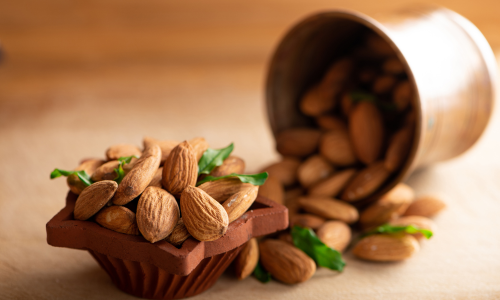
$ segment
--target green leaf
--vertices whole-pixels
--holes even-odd
[[[350,93],[351,98],[355,104],[364,101],[373,103],[380,109],[386,111],[396,111],[397,109],[396,105],[384,101],[380,101],[375,95],[365,92],[361,90],[357,90]]]
[[[253,272],[253,274],[259,281],[263,283],[267,283],[271,281],[271,274],[263,268],[259,261],[258,262]]]
[[[120,157],[118,158],[119,164],[118,168],[114,169],[115,173],[117,174],[117,177],[113,180],[116,181],[119,185],[123,179],[125,175],[124,168],[123,170],[123,165],[127,164],[131,162],[132,158],[137,158],[137,156],[133,155],[132,156],[122,157]]]
[[[127,164],[129,164],[131,162],[132,158],[137,158],[137,156],[133,155],[131,156],[123,157],[119,157],[118,160],[122,165]]]
[[[388,224],[384,224],[362,235],[361,237],[365,237],[369,235],[386,233],[384,234],[395,234],[403,232],[410,234],[420,233],[426,237],[428,239],[429,239],[433,236],[433,232],[431,230],[423,229],[413,225],[403,226],[395,226]]]
[[[316,235],[313,230],[307,228],[303,228],[298,226],[294,226],[291,231],[293,242],[295,246],[303,251],[315,261],[318,265],[334,270],[342,272],[345,264],[345,263],[340,252],[324,244]]]
[[[223,161],[230,155],[234,148],[234,144],[232,143],[225,148],[219,149],[214,149],[208,148],[203,154],[198,163],[198,175],[203,174],[208,174],[216,167],[222,165]]]
[[[229,175],[217,177],[211,176],[207,176],[202,180],[198,182],[197,182],[196,186],[198,186],[206,182],[220,180],[220,179],[231,178],[236,178],[240,179],[240,181],[244,183],[248,183],[259,186],[264,184],[267,178],[268,178],[268,173],[266,172],[262,172],[264,173],[252,174],[239,174],[233,173]]]
[[[50,176],[51,179],[57,178],[63,176],[67,177],[71,175],[77,175],[82,182],[87,186],[91,186],[92,182],[89,175],[87,174],[85,170],[75,171],[69,171],[55,168],[51,173]]]

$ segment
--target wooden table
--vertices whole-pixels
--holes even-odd
[[[49,181],[49,173],[54,167],[73,168],[82,157],[102,157],[107,146],[116,143],[140,143],[144,135],[181,140],[203,135],[214,148],[235,142],[235,153],[245,159],[251,172],[277,158],[264,109],[263,88],[267,60],[278,40],[290,25],[311,12],[334,7],[352,8],[373,15],[414,1],[263,1],[162,1],[137,2],[133,1],[22,1],[0,2],[0,38],[6,53],[0,68],[0,152],[2,171],[0,175],[0,299],[134,299],[115,288],[107,276],[86,252],[51,247],[46,244],[45,223],[62,208],[67,188],[63,180]],[[195,299],[355,299],[473,299],[500,298],[500,161],[499,150],[500,110],[496,109],[491,123],[484,135],[473,149],[459,158],[416,173],[407,182],[420,193],[437,193],[448,203],[448,209],[436,219],[438,229],[433,240],[423,242],[421,252],[406,262],[385,264],[364,262],[354,259],[348,250],[345,256],[348,265],[342,275],[322,268],[305,284],[289,286],[274,282],[264,285],[252,278],[239,282],[227,273],[209,290]],[[495,50],[500,50],[500,2],[492,0],[457,3],[451,0],[439,2],[466,16],[481,29]]]

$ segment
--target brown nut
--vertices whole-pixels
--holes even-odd
[[[324,243],[328,246],[338,251],[342,252],[349,244],[352,236],[350,227],[345,223],[341,221],[326,221],[322,226],[318,228],[317,233],[318,238]]]
[[[300,160],[292,157],[284,157],[280,162],[274,163],[268,166],[261,171],[264,172],[268,172],[269,176],[273,177],[280,181],[282,185],[287,186],[294,185],[297,181],[297,171],[301,162]]]
[[[378,94],[378,95],[385,94],[391,92],[394,87],[395,86],[397,81],[396,77],[395,77],[391,75],[384,75],[375,79],[373,83],[372,88],[373,93]]]
[[[360,240],[354,247],[352,251],[355,256],[362,259],[373,261],[380,261],[384,262],[405,260],[410,257],[420,249],[418,242],[413,236],[403,234],[397,235],[376,234],[374,235],[368,236]]]
[[[404,80],[404,81],[399,82],[396,86],[393,93],[393,101],[398,111],[402,111],[406,109],[408,107],[412,100],[413,94],[413,92],[411,84],[408,80]]]
[[[325,222],[325,219],[322,218],[318,216],[311,214],[295,214],[290,217],[290,227],[292,227],[296,225],[302,227],[306,228],[317,229],[321,227]]]
[[[215,168],[211,171],[209,175],[211,176],[218,177],[229,175],[233,173],[239,174],[243,174],[245,170],[245,164],[244,160],[238,157],[234,156],[229,156],[229,157],[225,159],[222,165]]]
[[[254,202],[257,196],[259,188],[258,186],[253,186],[248,188],[241,190],[232,196],[227,199],[222,205],[228,214],[229,222],[230,223],[242,216]]]
[[[324,115],[316,118],[316,121],[319,127],[324,130],[328,131],[333,130],[347,130],[347,126],[345,122],[339,118],[334,116],[328,115]]]
[[[164,164],[162,178],[162,186],[169,192],[176,197],[180,196],[180,195],[187,186],[195,186],[198,175],[198,168],[197,159],[194,151],[190,144],[186,141],[184,141],[174,148]]]
[[[256,238],[251,238],[246,244],[235,259],[235,269],[236,275],[239,281],[247,277],[252,274],[258,262],[259,258],[259,248],[258,243]]]
[[[106,150],[106,156],[108,161],[111,160],[118,160],[118,158],[122,157],[135,156],[140,157],[142,152],[141,151],[137,146],[128,144],[117,144],[119,145],[114,145],[110,147]]]
[[[235,194],[244,189],[251,188],[253,185],[249,183],[242,183],[239,179],[235,178],[227,178],[218,180],[205,182],[198,187],[204,191],[214,199],[220,203],[224,202],[230,197]]]
[[[301,208],[308,212],[330,220],[339,220],[351,224],[358,220],[359,216],[357,209],[353,206],[345,202],[326,197],[303,197],[298,200],[299,204]]]
[[[258,193],[258,195],[264,197],[273,201],[280,204],[284,204],[284,189],[281,183],[275,178],[271,176],[269,176],[264,184],[260,186]]]
[[[99,159],[90,159],[81,163],[80,166],[75,169],[75,171],[79,171],[84,170],[91,177],[95,171],[105,162]],[[70,189],[73,193],[78,195],[87,187],[80,179],[77,175],[73,174],[67,177],[67,184]]]
[[[166,239],[167,241],[175,246],[180,246],[187,239],[191,236],[188,231],[184,223],[182,218],[179,218],[178,222],[171,233]]]
[[[313,153],[317,150],[321,133],[319,130],[310,128],[291,128],[280,132],[276,135],[276,145],[277,151],[281,154],[285,156],[291,156],[304,157],[309,155]]]
[[[310,157],[302,163],[299,167],[297,172],[299,181],[304,188],[308,188],[322,180],[326,178],[335,171],[334,169],[328,161],[320,155],[315,155]]]
[[[348,183],[356,174],[356,169],[350,168],[352,169],[345,169],[341,171],[335,173],[329,177],[319,182],[313,186],[309,190],[309,195],[313,196],[317,196],[336,197],[344,188]]]
[[[93,184],[84,189],[78,198],[75,204],[74,213],[74,218],[77,220],[87,220],[95,214],[108,203],[115,193],[117,191],[118,185],[115,181],[106,180],[100,181]]]
[[[321,137],[320,146],[320,154],[328,160],[335,166],[349,166],[355,164],[357,161],[352,144],[351,143],[348,132],[341,130],[334,130],[327,132]]]
[[[404,73],[404,66],[402,62],[396,57],[390,57],[392,58],[387,58],[382,65],[382,70],[387,73],[393,74],[394,75],[398,75]]]
[[[163,171],[163,167],[161,167],[157,169],[153,178],[149,184],[148,186],[152,186],[160,188],[162,188],[162,184],[161,183]]]
[[[429,230],[434,232],[436,228],[436,226],[434,222],[430,219],[422,216],[405,216],[391,221],[390,224],[394,226],[406,226],[413,225],[421,229],[424,229]],[[424,238],[424,235],[420,233],[416,233],[410,235],[414,236],[417,240]]]
[[[412,202],[406,211],[405,210],[404,216],[415,216],[432,217],[434,216],[446,207],[446,205],[443,201],[436,197],[432,196],[421,196],[416,199],[413,203]]]
[[[95,219],[97,223],[104,227],[114,231],[126,234],[135,235],[139,235],[139,230],[137,226],[136,217],[134,212],[127,208],[122,206],[110,206],[103,209],[96,215]]]
[[[373,103],[363,101],[355,106],[349,117],[349,134],[356,157],[362,162],[366,164],[370,164],[376,161],[382,153],[385,133],[384,125],[382,115]]]
[[[370,195],[380,187],[385,181],[389,177],[390,173],[386,168],[385,170],[384,162],[377,162],[370,165],[364,169],[360,171],[351,179],[342,193],[341,198],[343,200],[351,202],[352,201],[356,201],[366,197]]]
[[[338,85],[326,84],[318,84],[307,91],[301,100],[300,104],[300,108],[302,113],[308,116],[319,116],[331,110],[335,107],[336,103],[336,97],[338,93],[340,88]]]
[[[161,150],[161,161],[160,165],[163,165],[170,153],[180,142],[172,140],[158,140],[151,137],[144,137],[143,142],[144,148],[147,148],[148,144],[153,143],[158,144]]]
[[[112,180],[116,179],[118,175],[115,170],[119,167],[119,161],[115,160],[107,162],[106,162],[96,169],[94,173],[92,174],[91,179],[94,182],[105,180]]]
[[[398,131],[392,136],[390,141],[386,152],[384,164],[386,169],[393,172],[399,169],[403,164],[408,155],[411,145],[413,136],[413,132],[412,128],[404,127]]]
[[[209,144],[208,143],[204,138],[199,137],[197,138],[191,139],[189,142],[195,154],[196,160],[197,163],[203,155],[205,151],[209,148]]]

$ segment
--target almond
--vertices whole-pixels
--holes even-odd
[[[349,245],[351,238],[351,230],[349,226],[345,223],[341,221],[326,221],[322,226],[318,228],[317,233],[318,238],[329,247],[341,252]]]
[[[301,188],[296,188],[285,191],[285,194],[284,199],[285,205],[288,209],[288,214],[290,219],[297,213],[298,213],[300,209],[300,205],[298,203],[298,199],[304,195],[304,190]]]
[[[299,199],[299,204],[301,208],[310,213],[315,214],[319,216],[327,219],[340,220],[345,222],[351,224],[357,221],[359,216],[357,209],[353,206],[345,202],[326,197],[310,197],[303,197]]]
[[[188,142],[184,141],[174,148],[165,163],[163,168],[162,183],[163,187],[174,196],[178,197],[187,186],[195,186],[198,175],[198,167],[196,153]]]
[[[356,157],[354,153],[354,149],[349,138],[348,132],[343,130],[333,130],[324,134],[321,139],[320,144],[320,152],[322,156],[323,156],[333,164],[336,166],[349,166],[355,164],[357,161]]]
[[[157,187],[147,187],[142,194],[138,202],[137,211],[136,215],[138,227],[144,238],[152,243],[156,242],[165,238],[172,232],[178,221],[180,216],[179,208],[176,200],[169,192]]]
[[[349,117],[349,133],[353,148],[357,158],[362,162],[366,164],[370,164],[376,161],[381,156],[384,139],[384,125],[382,115],[374,104],[366,101],[363,101],[355,106]]]
[[[354,247],[352,251],[355,256],[362,259],[373,261],[380,261],[384,262],[405,260],[410,257],[420,249],[418,242],[413,236],[401,234],[402,235],[397,235],[375,234],[361,239]]]
[[[345,122],[342,120],[340,118],[328,115],[324,115],[316,118],[316,121],[318,125],[321,129],[329,131],[332,130],[347,130],[347,126]]]
[[[128,144],[117,144],[119,145],[114,145],[110,147],[106,150],[106,156],[108,161],[111,160],[118,160],[118,158],[122,157],[126,157],[136,155],[134,156],[140,157],[141,155],[141,151],[137,146]]]
[[[235,260],[235,267],[236,275],[239,281],[247,277],[252,274],[258,262],[259,258],[259,248],[258,243],[256,238],[251,238],[245,245],[238,255]]]
[[[347,93],[344,93],[340,101],[341,109],[343,115],[347,117],[349,117],[350,114],[354,106],[354,102],[349,92],[345,92]]]
[[[282,185],[287,186],[294,185],[297,181],[297,171],[301,163],[301,160],[291,157],[284,157],[280,162],[274,163],[268,166],[261,171],[264,172],[268,172],[269,176],[273,177],[280,181]]]
[[[376,94],[384,94],[388,93],[392,90],[396,83],[396,77],[395,77],[391,75],[384,75],[375,79],[372,86],[372,91]]]
[[[361,69],[358,73],[358,78],[360,82],[365,84],[373,82],[377,75],[377,71],[375,69],[371,68],[364,68],[366,69]]]
[[[325,74],[322,80],[322,84],[327,84],[332,85],[336,84],[341,83],[348,79],[354,68],[354,63],[352,59],[348,58],[342,58],[335,61],[329,68]]]
[[[434,216],[446,207],[446,204],[441,200],[433,196],[421,196],[412,203],[410,205],[403,215],[408,216],[415,216],[432,217]]]
[[[179,219],[176,225],[171,233],[167,238],[167,241],[175,246],[180,246],[186,240],[191,236],[188,231],[184,223],[182,218],[179,218]]]
[[[244,214],[253,203],[257,196],[259,188],[258,186],[253,186],[248,188],[241,190],[232,196],[227,199],[222,205],[226,211],[229,219],[229,223],[230,223],[237,219]]]
[[[414,199],[414,191],[408,186],[406,184],[400,183],[363,211],[360,216],[360,223],[365,228],[370,228],[384,224],[402,215]]]
[[[204,138],[198,137],[197,138],[191,139],[189,142],[195,154],[196,159],[196,163],[197,163],[204,153],[209,147],[209,145],[207,141]]]
[[[396,106],[397,110],[400,112],[404,110],[408,107],[412,100],[413,94],[411,83],[407,80],[406,80],[399,82],[396,86],[393,93],[393,102]]]
[[[218,177],[229,175],[233,173],[239,174],[243,174],[245,170],[245,164],[244,160],[238,157],[234,156],[229,156],[229,157],[225,159],[222,165],[215,168],[211,171],[209,175],[211,176]]]
[[[292,245],[294,245],[292,237],[290,233],[288,232],[285,232],[281,233],[278,237],[278,239]]]
[[[263,267],[276,279],[287,284],[294,284],[304,282],[313,276],[316,270],[316,264],[312,259],[299,249],[284,241],[268,239],[259,244],[260,256],[260,261]]]
[[[322,226],[325,222],[325,219],[322,218],[312,214],[295,214],[290,217],[290,227],[292,227],[296,225],[302,227],[306,228],[317,229]]]
[[[144,148],[147,148],[148,144],[153,143],[157,144],[160,147],[162,155],[161,156],[161,161],[160,165],[163,165],[170,153],[180,142],[173,140],[158,140],[151,137],[144,137],[143,142]]]
[[[154,186],[160,188],[162,188],[162,183],[161,185],[163,171],[163,167],[161,167],[157,169],[153,178],[149,184],[148,186]]]
[[[155,144],[151,144],[148,148],[145,148],[140,158],[135,163],[132,168],[120,183],[113,199],[113,204],[118,205],[123,205],[131,201],[143,192],[152,180],[160,164],[161,156],[161,150],[159,146]]]
[[[358,172],[349,182],[347,186],[344,190],[341,196],[342,200],[349,201],[356,201],[366,197],[370,195],[380,187],[385,181],[389,177],[390,173],[384,166],[384,162],[377,162]]]
[[[285,156],[293,156],[304,157],[309,155],[313,153],[317,150],[321,134],[319,130],[314,129],[310,128],[292,128],[285,130],[276,135],[276,145],[277,151],[281,154]]]
[[[333,174],[334,169],[327,160],[320,155],[315,155],[310,157],[301,164],[298,169],[298,177],[299,181],[303,187],[307,188],[328,177],[332,172]]]
[[[386,152],[385,161],[385,168],[388,170],[393,172],[399,169],[403,164],[408,155],[410,148],[412,140],[413,134],[413,130],[408,127],[404,127],[395,133],[390,140],[388,148]]]
[[[386,73],[388,73],[396,75],[403,73],[404,73],[404,66],[400,60],[396,57],[392,57],[385,60],[382,65],[382,70]]]
[[[327,84],[321,84],[321,83],[308,90],[302,98],[300,104],[300,108],[303,114],[310,116],[319,116],[331,110],[335,107],[336,102],[335,100],[340,88],[338,85]]]
[[[273,201],[279,204],[284,204],[284,189],[281,183],[275,178],[271,176],[269,176],[264,184],[260,186],[258,193],[258,195],[264,197]]]
[[[101,166],[104,162],[103,160],[97,159],[90,159],[81,163],[80,166],[75,169],[75,171],[79,171],[84,170],[91,177],[96,170],[96,169]],[[81,181],[77,175],[71,174],[73,175],[68,176],[67,178],[67,182],[68,186],[73,193],[79,195],[87,186]]]
[[[404,226],[413,225],[421,229],[425,229],[433,231],[435,231],[436,227],[434,223],[431,219],[425,217],[419,216],[406,216],[399,218],[390,222],[391,225],[398,226]],[[412,234],[415,238],[419,240],[425,237],[424,236],[424,235],[420,233]]]
[[[126,234],[135,235],[139,235],[139,231],[137,226],[135,213],[129,209],[125,207],[121,206],[110,206],[103,209],[96,215],[95,219],[97,223],[104,227],[114,231]]]
[[[94,173],[92,174],[91,179],[94,182],[105,180],[113,180],[117,178],[117,174],[115,171],[119,166],[119,161],[115,160],[107,162],[106,162],[96,169]]]
[[[100,181],[93,184],[84,189],[78,198],[75,204],[74,213],[74,218],[77,220],[87,220],[95,214],[108,203],[115,193],[117,191],[118,185],[115,181],[106,180]]]
[[[346,169],[335,173],[329,177],[319,182],[313,186],[309,190],[309,195],[316,196],[320,196],[333,197],[337,196],[354,176],[356,173],[356,169]]]
[[[206,182],[200,185],[199,188],[204,191],[210,196],[217,201],[221,203],[227,200],[231,196],[243,189],[251,188],[254,185],[247,183],[242,183],[239,179],[235,178],[227,178],[225,179],[221,179],[219,180]]]
[[[201,189],[191,186],[187,186],[182,193],[180,201],[183,218],[184,223],[190,234],[195,238],[201,241],[210,241],[215,240],[223,236],[227,231],[229,223],[228,215],[223,206]]]
[[[368,51],[379,56],[390,56],[394,55],[394,52],[391,46],[381,37],[376,34],[372,33],[372,34],[368,35],[366,41],[366,46],[368,47]]]

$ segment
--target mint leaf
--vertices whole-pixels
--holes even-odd
[[[119,164],[118,168],[114,170],[117,175],[117,177],[113,180],[116,181],[119,185],[123,179],[125,175],[125,173],[123,169],[123,165],[128,164],[131,162],[132,158],[137,158],[137,156],[133,155],[132,156],[124,157],[120,157],[118,158]]]
[[[240,181],[244,183],[248,183],[259,186],[264,184],[267,178],[268,178],[268,173],[266,172],[262,172],[264,173],[245,175],[247,174],[239,174],[233,173],[229,175],[217,177],[211,176],[207,176],[202,180],[198,182],[197,182],[196,186],[198,186],[206,182],[220,180],[220,179],[231,178],[236,178],[240,179]]]
[[[351,98],[354,103],[358,103],[364,101],[373,103],[380,109],[386,111],[393,111],[397,110],[397,109],[396,105],[384,101],[380,101],[375,95],[359,90],[357,90],[350,93]]]
[[[63,176],[67,177],[71,175],[77,175],[82,182],[87,186],[89,186],[93,183],[90,178],[90,177],[86,172],[85,170],[75,171],[69,171],[55,168],[51,173],[50,176],[51,179],[57,178]]]
[[[423,229],[413,225],[403,226],[395,226],[388,224],[384,224],[362,235],[361,237],[365,237],[369,235],[386,233],[384,234],[394,234],[398,233],[403,232],[410,234],[420,233],[426,237],[428,239],[429,239],[433,236],[433,232],[431,230]]]
[[[271,281],[271,274],[263,268],[259,261],[258,262],[253,272],[253,274],[259,281],[263,283],[267,283]]]
[[[230,155],[234,148],[234,144],[232,143],[225,148],[219,149],[214,149],[208,148],[203,154],[198,163],[198,175],[203,174],[208,174],[216,167],[222,165],[223,161]]]
[[[294,226],[291,231],[293,242],[295,246],[306,253],[310,257],[319,265],[333,270],[339,271],[343,271],[345,263],[340,252],[324,244],[316,235],[313,230],[307,228],[303,228],[298,226]]]

